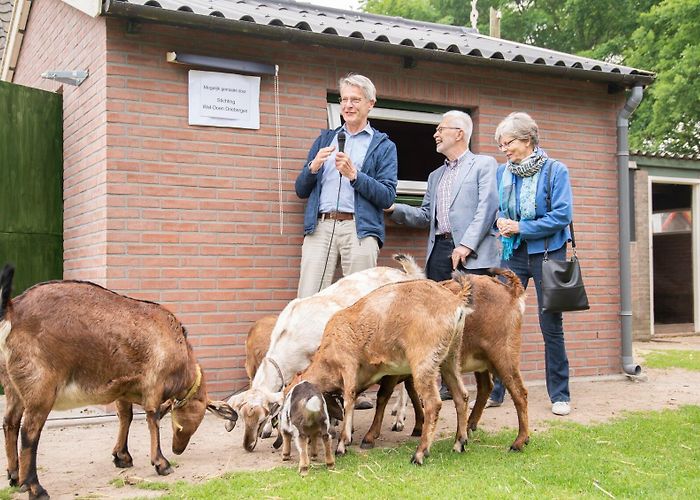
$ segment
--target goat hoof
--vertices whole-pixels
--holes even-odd
[[[11,472],[7,471],[7,477],[9,482],[9,486],[14,487],[18,486],[18,472],[16,471]]]
[[[463,453],[465,450],[466,442],[463,440],[459,440],[457,441],[456,441],[453,447],[453,451],[459,453]]]
[[[133,467],[133,459],[129,456],[123,458],[115,454],[114,456],[113,454],[113,461],[114,465],[118,468],[128,468]]]
[[[291,455],[283,455],[282,458],[283,461],[289,461],[291,459]]]
[[[20,486],[19,491],[22,493],[28,492],[30,488],[29,487],[26,483],[24,483]]]
[[[263,431],[260,437],[263,439],[267,439],[271,437],[272,432],[270,431]]]
[[[411,463],[412,463],[416,465],[423,465],[423,457],[418,455],[417,453],[414,453],[413,457],[412,455]]]
[[[334,469],[335,467],[335,463],[334,461],[332,462],[327,462],[326,465],[328,469]]]
[[[36,492],[32,491],[32,489],[29,490],[29,499],[32,500],[46,500],[50,499],[50,497],[47,492],[44,488],[37,484],[36,488]]]
[[[273,446],[275,449],[279,449],[281,447],[282,443],[282,438],[278,436],[278,438],[273,442]]]
[[[375,445],[375,443],[371,441],[367,441],[363,440],[361,444],[361,449],[373,449]]]
[[[346,454],[346,450],[347,449],[338,447],[335,452],[335,455],[339,456],[343,456]]]
[[[394,432],[402,432],[404,428],[404,424],[402,423],[396,423],[392,426],[391,430]]]
[[[299,473],[302,477],[306,477],[308,475],[309,469],[308,467],[300,467],[299,472]]]
[[[422,429],[415,429],[415,427],[411,434],[412,437],[420,437],[422,434]]]
[[[510,446],[509,451],[514,452],[521,452],[522,450],[522,445],[520,445],[520,446],[514,443]]]
[[[171,466],[167,461],[164,465],[158,465],[155,467],[158,475],[165,476],[170,474],[174,471],[173,470]]]

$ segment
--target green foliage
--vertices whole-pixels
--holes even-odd
[[[700,371],[700,351],[676,350],[656,350],[644,356],[645,365],[651,368],[681,368],[687,370]]]
[[[700,407],[688,406],[674,411],[635,413],[608,424],[590,425],[554,423],[548,432],[534,432],[529,445],[522,454],[506,451],[516,432],[511,429],[491,435],[477,430],[463,454],[451,452],[452,439],[435,442],[425,466],[419,467],[408,463],[416,445],[415,439],[400,447],[362,452],[353,447],[347,456],[339,457],[334,471],[328,471],[323,464],[314,463],[308,476],[302,479],[296,471],[296,464],[263,472],[236,473],[197,486],[180,482],[170,487],[168,498],[280,498],[284,499],[323,498],[520,498],[605,498],[612,494],[615,498],[700,498],[700,475],[696,473],[700,450],[697,444],[697,424],[700,420]]]
[[[630,44],[625,50],[625,64],[657,72],[657,80],[649,89],[639,108],[635,113],[631,125],[631,138],[632,146],[640,149],[669,151],[679,153],[700,153],[700,3],[696,0],[664,0],[647,12],[640,15],[639,27],[632,34]]]
[[[0,490],[0,500],[10,500],[13,498],[13,494],[17,493],[20,489],[16,487],[6,487],[1,489]]]
[[[640,106],[632,116],[629,140],[633,149],[691,154],[700,153],[700,2],[696,0],[532,0],[478,0],[477,7],[479,12],[478,27],[481,33],[489,33],[489,8],[493,7],[502,11],[500,34],[502,38],[563,52],[629,66],[657,73],[657,81],[648,88]],[[364,11],[464,26],[470,26],[471,0],[365,0]]]

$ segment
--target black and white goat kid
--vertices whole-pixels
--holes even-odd
[[[318,438],[323,442],[326,466],[332,469],[335,465],[335,457],[331,447],[331,423],[327,403],[322,394],[315,385],[307,381],[302,381],[292,386],[285,398],[281,393],[277,393],[278,401],[282,402],[283,397],[282,407],[279,414],[280,418],[279,423],[282,434],[282,448],[283,460],[290,460],[291,444],[292,437],[299,454],[299,473],[303,476],[308,475],[309,465],[309,445],[311,445],[311,457],[317,457],[317,444]]]

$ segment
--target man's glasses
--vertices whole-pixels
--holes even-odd
[[[517,138],[515,138],[502,144],[498,144],[498,148],[501,150],[504,150],[508,148],[511,144],[517,140],[520,140]]]
[[[436,132],[441,135],[443,131],[448,129],[455,130],[461,130],[461,128],[459,127],[454,127],[440,126],[436,128]]]
[[[341,104],[345,104],[346,106],[349,102],[350,103],[355,106],[362,102],[363,98],[355,97],[349,98],[345,97],[347,98],[339,98],[338,102]]]

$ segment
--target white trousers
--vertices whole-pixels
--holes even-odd
[[[371,236],[358,239],[354,220],[338,221],[327,219],[318,222],[314,232],[305,236],[303,241],[300,276],[298,288],[298,297],[302,298],[310,296],[327,287],[331,284],[339,257],[344,276],[376,266],[379,252],[378,240]]]

